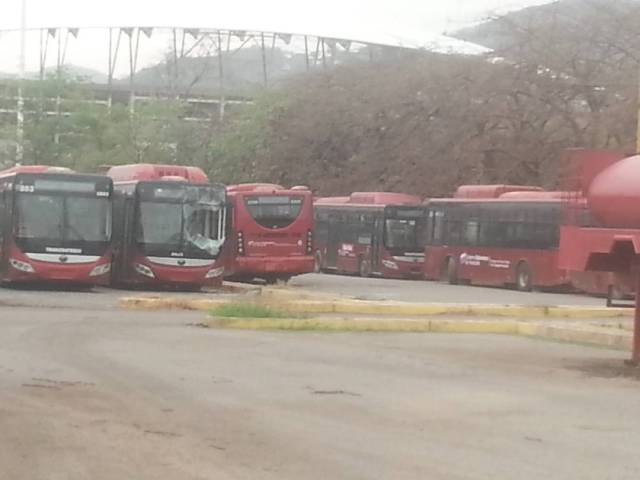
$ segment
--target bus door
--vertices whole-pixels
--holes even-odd
[[[9,206],[7,200],[9,196],[4,188],[0,190],[0,271],[4,270],[8,255],[5,255],[9,236],[9,232],[11,232],[10,221],[11,216],[9,213]]]
[[[381,257],[382,257],[381,250],[383,246],[384,224],[384,220],[383,216],[375,215],[372,225],[371,255],[371,266],[373,272],[380,272],[381,268],[380,269]]]
[[[341,247],[341,230],[343,227],[339,214],[335,213],[329,213],[328,226],[327,245],[325,262],[327,267],[333,268],[337,267],[338,251]]]
[[[120,265],[122,277],[127,277],[133,273],[133,265],[135,253],[135,247],[137,243],[136,215],[135,202],[135,196],[125,195],[124,199],[122,225],[123,230],[122,235],[122,241],[120,257],[121,261]]]

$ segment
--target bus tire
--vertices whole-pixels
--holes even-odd
[[[369,261],[363,258],[361,258],[359,262],[359,267],[358,269],[360,277],[365,278],[369,277],[371,274],[371,267]]]
[[[521,261],[518,265],[516,269],[516,287],[518,291],[528,292],[532,291],[533,287],[533,273],[531,268],[526,261]]]
[[[319,250],[315,252],[314,272],[314,273],[318,273],[322,272],[323,269],[322,264],[322,255],[320,251]]]
[[[457,262],[454,257],[448,257],[446,261],[445,268],[445,278],[448,283],[452,285],[456,285],[459,283]]]

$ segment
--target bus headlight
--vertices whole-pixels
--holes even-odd
[[[136,263],[135,266],[135,271],[140,274],[147,277],[151,278],[155,278],[155,275],[151,269],[147,266],[142,264]]]
[[[221,277],[224,273],[224,267],[220,267],[208,271],[206,275],[205,274],[205,279],[209,279]]]
[[[387,268],[394,270],[399,270],[399,267],[397,263],[392,261],[386,260],[382,260],[382,264]]]
[[[10,265],[17,270],[26,273],[35,273],[35,269],[29,263],[10,258],[9,261]]]
[[[106,263],[106,264],[99,265],[93,268],[93,269],[90,273],[91,278],[92,277],[101,276],[106,274],[110,272],[111,268],[111,264],[110,263]]]

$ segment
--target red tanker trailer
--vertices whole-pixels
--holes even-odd
[[[571,187],[586,199],[590,215],[588,219],[579,213],[584,210],[584,201],[567,201],[568,217],[573,222],[561,228],[560,257],[561,267],[570,270],[612,272],[617,278],[616,284],[628,292],[640,291],[640,186],[640,156],[625,157],[617,152],[577,152],[573,154],[573,171],[577,173],[572,178]],[[634,339],[633,362],[637,364],[640,360],[640,295],[636,295],[636,322]]]

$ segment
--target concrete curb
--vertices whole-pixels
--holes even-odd
[[[602,319],[627,318],[633,315],[633,309],[618,308],[571,306],[539,306],[466,304],[427,304],[354,300],[318,300],[304,299],[300,300],[279,298],[270,294],[263,294],[257,298],[261,304],[294,313],[315,314],[387,315],[407,317],[426,316],[443,316],[447,315],[477,317],[540,318],[579,319],[598,318]],[[174,309],[207,311],[224,304],[256,300],[254,299],[213,299],[134,297],[120,298],[119,306],[128,309],[145,309],[149,310]]]
[[[204,323],[208,327],[247,330],[274,330],[297,331],[339,332],[434,333],[465,334],[504,334],[591,345],[630,351],[632,342],[632,333],[617,326],[610,328],[595,326],[586,326],[582,324],[558,324],[542,321],[494,320],[453,320],[381,319],[360,318],[346,319],[330,319],[326,318],[292,319],[213,318]]]
[[[205,326],[235,329],[260,330],[282,330],[303,331],[307,330],[320,331],[353,332],[367,332],[446,333],[471,333],[518,334],[518,321],[441,320],[391,319],[348,318],[344,319],[314,318],[293,319],[281,318],[228,318],[215,317],[205,322]]]

